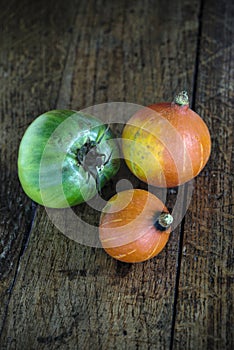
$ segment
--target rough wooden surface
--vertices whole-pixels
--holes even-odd
[[[182,253],[176,322],[175,327],[175,349],[234,349],[234,334],[233,330],[234,318],[233,302],[234,291],[233,240],[234,198],[233,187],[234,163],[233,106],[233,62],[233,13],[234,5],[226,1],[214,2],[209,0],[204,2],[201,15],[201,33],[197,80],[197,86],[195,108],[203,117],[212,132],[212,140],[213,144],[211,158],[206,168],[197,179],[192,202],[186,215]]]
[[[44,1],[34,4],[24,0],[19,3],[11,0],[0,14],[2,33],[0,40],[1,155],[0,262],[0,349],[170,349],[233,349],[233,309],[233,274],[231,256],[233,201],[231,195],[233,177],[231,103],[232,94],[231,85],[231,18],[231,1],[214,4],[207,0],[202,3],[198,1],[120,1],[112,3],[105,1]],[[52,224],[43,208],[33,206],[23,193],[17,179],[17,151],[20,140],[28,124],[39,114],[53,108],[81,109],[96,104],[113,101],[123,101],[146,105],[155,101],[170,100],[180,88],[186,88],[192,97],[193,107],[204,117],[210,128],[213,140],[213,155],[207,167],[196,180],[194,192],[185,220],[174,232],[166,248],[157,258],[142,264],[129,265],[114,261],[100,249],[83,246],[68,239]],[[97,225],[99,214],[85,204],[74,210],[87,221]],[[168,201],[169,206],[175,201],[176,192],[171,191]],[[124,165],[115,181],[127,173]],[[103,190],[107,197],[114,188],[112,183],[112,188]],[[143,186],[131,176],[134,186]],[[120,130],[117,125],[115,132],[119,134]]]
[[[55,108],[60,84],[71,36],[68,24],[70,20],[74,19],[74,8],[67,9],[61,4],[60,8],[56,10],[52,4],[44,2],[34,4],[27,1],[17,2],[10,1],[1,6],[0,20],[1,24],[0,49],[0,75],[1,79],[0,90],[0,112],[1,128],[0,132],[1,172],[0,237],[0,277],[1,281],[0,290],[0,329],[2,328],[7,311],[7,307],[15,280],[21,257],[26,247],[35,208],[29,199],[23,194],[17,178],[17,158],[19,142],[25,130],[34,118],[46,110]],[[66,9],[66,16],[63,15]]]

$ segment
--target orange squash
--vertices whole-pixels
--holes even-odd
[[[182,184],[190,180],[199,174],[206,164],[209,158],[211,150],[211,140],[209,131],[205,123],[200,116],[189,108],[188,95],[183,90],[175,99],[174,103],[159,103],[151,105],[147,108],[140,110],[134,115],[131,118],[125,126],[122,135],[122,147],[124,156],[129,169],[141,180],[149,184],[160,187],[174,187]]]
[[[168,241],[171,230],[170,226],[173,220],[167,209],[161,201],[154,195],[148,191],[137,189],[123,191],[118,193],[108,201],[101,214],[99,228],[99,235],[102,246],[109,255],[118,260],[131,263],[145,261],[159,254]]]

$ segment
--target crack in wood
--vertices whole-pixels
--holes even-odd
[[[20,263],[27,249],[34,222],[35,221],[37,205],[33,202],[32,205],[32,219],[29,230],[25,232],[22,242],[21,248],[16,265],[16,269],[13,278],[12,282],[7,292],[8,292],[9,296],[6,303],[4,312],[3,313],[3,318],[2,325],[0,331],[0,340],[4,328],[8,312],[9,305],[14,287],[16,282],[20,266]]]
[[[184,230],[186,217],[184,217],[181,223],[180,232],[179,246],[177,258],[176,278],[175,287],[174,300],[173,309],[172,324],[171,331],[170,350],[173,350],[174,344],[175,328],[177,312],[177,305],[179,294],[179,284],[180,280],[181,264],[183,253]],[[198,29],[197,38],[196,55],[194,68],[193,81],[192,99],[191,104],[191,108],[195,111],[196,105],[197,84],[200,61],[200,49],[201,45],[202,27],[203,12],[204,4],[204,0],[200,0],[200,6],[198,14]],[[186,183],[185,186],[185,193],[184,197],[187,198],[186,194],[188,190]]]

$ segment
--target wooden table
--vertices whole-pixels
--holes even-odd
[[[0,230],[0,349],[7,349],[171,349],[234,349],[233,314],[233,189],[233,97],[233,2],[224,0],[128,1],[79,0],[33,2],[9,0],[1,3],[0,24],[1,28],[0,49],[1,187]],[[17,177],[17,155],[19,143],[26,128],[39,114],[52,109],[67,108],[78,110],[97,104],[116,101],[147,105],[154,102],[170,101],[179,90],[187,89],[191,98],[191,107],[200,114],[209,127],[212,138],[212,154],[207,166],[195,180],[192,199],[184,219],[174,231],[166,247],[159,256],[144,263],[130,265],[118,262],[108,256],[102,249],[85,246],[72,241],[60,232],[49,219],[44,208],[33,203],[24,194]],[[92,214],[85,203],[77,209],[86,218]],[[92,213],[93,224],[98,224],[99,212]],[[169,191],[169,198],[178,192]]]

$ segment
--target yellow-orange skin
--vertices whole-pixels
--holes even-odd
[[[155,228],[154,224],[155,220],[155,215],[164,212],[169,212],[164,205],[156,196],[144,190],[136,189],[120,192],[110,199],[105,206],[101,215],[99,229],[99,235],[102,246],[109,255],[118,260],[130,263],[141,262],[149,259],[157,255],[164,247],[168,240],[171,230],[169,227],[166,231],[161,231]]]
[[[190,180],[199,174],[206,164],[209,158],[211,150],[211,140],[209,131],[206,125],[199,115],[190,109],[188,105],[180,106],[174,103],[159,103],[150,106],[137,112],[128,122],[125,126],[122,135],[122,147],[125,160],[130,170],[141,180],[149,184],[160,187],[174,187],[182,184]]]

